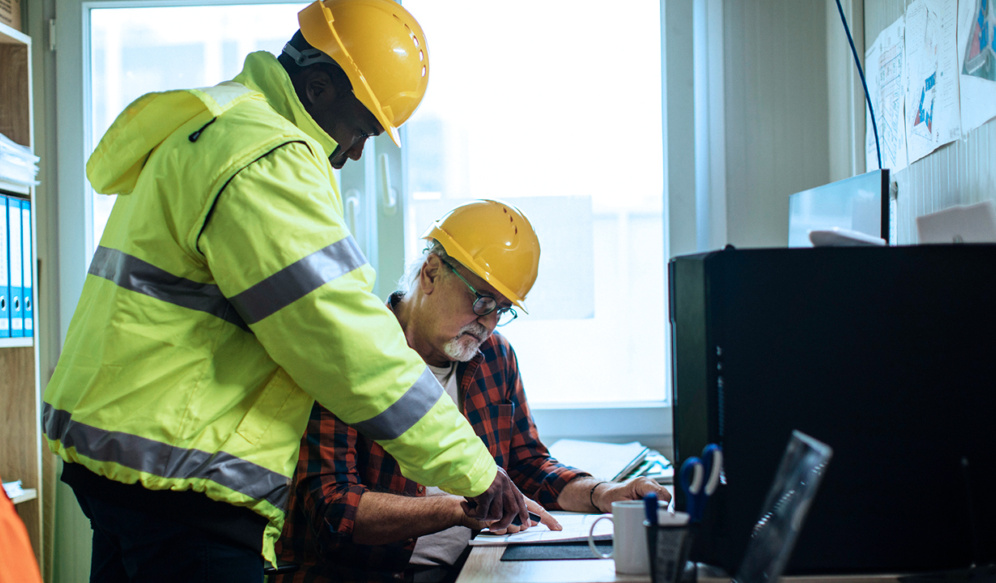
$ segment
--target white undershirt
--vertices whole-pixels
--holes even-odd
[[[454,403],[458,403],[458,387],[455,362],[451,362],[447,367],[438,367],[431,365],[427,365],[430,370],[434,375],[442,386],[447,394],[453,399]]]

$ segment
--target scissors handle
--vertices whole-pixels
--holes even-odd
[[[704,476],[704,469],[702,461],[697,457],[692,457],[685,460],[682,465],[679,476],[681,486],[686,493],[690,495],[699,493],[702,488]]]
[[[683,462],[679,476],[680,484],[687,497],[686,510],[691,520],[696,521],[700,520],[704,503],[705,468],[701,459],[697,457],[691,457]]]
[[[723,465],[723,458],[722,449],[719,445],[713,444],[709,444],[704,448],[701,458],[703,460],[705,477],[704,492],[706,496],[711,496],[716,490],[719,484]]]
[[[715,444],[709,444],[704,448],[701,457],[691,457],[683,462],[679,475],[679,482],[687,498],[687,511],[692,522],[699,522],[703,518],[706,502],[708,497],[714,494],[719,484],[722,472],[723,458],[721,447]]]

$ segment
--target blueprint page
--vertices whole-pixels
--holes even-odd
[[[939,147],[961,137],[961,126],[957,64],[957,0],[915,0],[907,8],[905,41],[908,78],[906,98],[907,145],[910,163],[920,159]]]

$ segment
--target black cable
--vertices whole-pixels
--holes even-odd
[[[864,92],[872,123],[876,146],[879,169],[882,169],[881,153],[876,121],[865,78],[857,52],[841,5],[840,0],[836,0],[837,7],[845,30],[864,90]]]

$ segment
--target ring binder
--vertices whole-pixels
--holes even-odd
[[[23,337],[33,337],[33,307],[32,258],[33,254],[31,222],[31,200],[20,200],[20,206],[22,222],[21,228],[22,242],[21,247],[23,259],[22,270],[22,296],[21,304],[23,319]]]
[[[8,210],[7,214],[8,230],[8,249],[10,281],[10,337],[17,338],[24,336],[22,303],[23,289],[23,256],[21,248],[22,240],[21,228],[22,216],[19,199],[8,198]]]
[[[8,246],[8,198],[0,194],[0,338],[10,338],[10,280]]]

